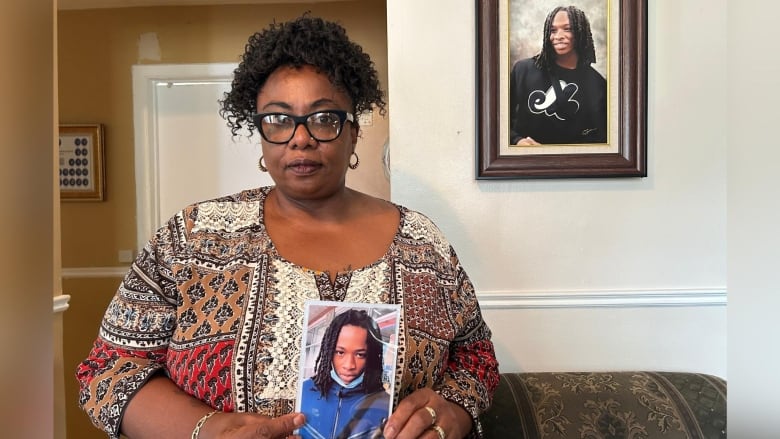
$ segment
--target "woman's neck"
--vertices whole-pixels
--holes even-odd
[[[270,192],[267,201],[270,201],[273,205],[272,209],[278,214],[287,218],[305,218],[316,219],[325,221],[338,220],[344,218],[350,211],[350,207],[355,194],[353,191],[345,187],[342,191],[325,199],[309,200],[301,200],[288,197],[277,189]]]

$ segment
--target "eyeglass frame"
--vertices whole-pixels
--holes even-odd
[[[252,117],[252,121],[263,139],[269,143],[278,144],[283,144],[287,143],[294,137],[299,125],[303,125],[311,137],[319,142],[330,142],[336,140],[341,134],[344,128],[345,122],[348,121],[354,124],[355,120],[354,114],[343,110],[329,109],[315,111],[305,115],[297,116],[282,112],[255,113]],[[289,138],[284,141],[273,141],[268,139],[262,129],[262,119],[268,116],[274,116],[281,115],[292,119],[295,123]],[[324,140],[317,137],[312,133],[307,123],[310,117],[322,113],[332,113],[339,117],[339,125],[336,136],[330,139]]]

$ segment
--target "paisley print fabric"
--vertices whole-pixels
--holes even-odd
[[[108,307],[92,350],[76,371],[80,386],[79,402],[96,426],[118,439],[120,422],[128,401],[151,375],[164,372],[179,388],[219,410],[262,413],[273,417],[293,411],[297,384],[305,300],[402,304],[394,403],[418,388],[430,387],[467,410],[474,420],[473,436],[481,435],[479,416],[489,405],[499,378],[494,350],[472,286],[455,253],[439,229],[424,215],[397,205],[402,217],[393,241],[383,257],[371,265],[338,275],[333,284],[326,274],[295,265],[279,256],[263,224],[263,204],[271,186],[192,205],[182,210],[160,228],[136,258]]]

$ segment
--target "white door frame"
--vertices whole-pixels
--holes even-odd
[[[205,63],[203,64],[176,64],[132,65],[134,121],[136,207],[137,211],[137,250],[140,251],[161,222],[159,204],[159,169],[158,154],[159,148],[157,118],[157,90],[160,83],[186,82],[191,83],[198,82],[231,81],[237,63]]]

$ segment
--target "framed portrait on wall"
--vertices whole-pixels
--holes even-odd
[[[646,0],[578,0],[569,6],[560,6],[559,2],[548,0],[477,0],[476,167],[476,179],[607,177],[646,177],[647,49],[647,27]]]

